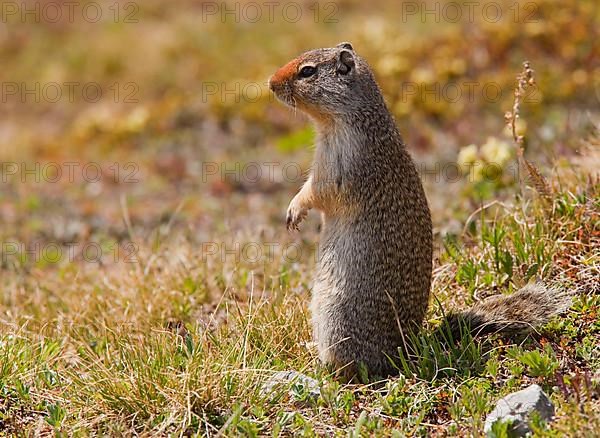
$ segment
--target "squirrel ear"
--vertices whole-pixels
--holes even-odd
[[[351,43],[347,42],[342,42],[337,45],[336,44],[336,48],[345,49],[353,51],[353,47],[352,47]]]
[[[344,75],[349,73],[355,65],[355,61],[353,55],[350,51],[346,50],[342,50],[339,54],[339,56],[336,68],[337,72]]]

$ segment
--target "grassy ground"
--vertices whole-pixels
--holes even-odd
[[[535,2],[534,21],[523,8],[517,20],[506,1],[503,20],[458,21],[408,18],[405,23],[396,3],[372,2],[377,8],[352,1],[337,2],[334,9],[319,9],[318,20],[307,3],[300,21],[216,18],[196,2],[150,2],[131,8],[122,2],[118,21],[107,3],[102,20],[94,24],[77,14],[73,21],[30,23],[13,16],[0,26],[0,83],[17,85],[17,95],[4,88],[0,110],[0,281],[0,432],[7,435],[59,434],[158,435],[415,435],[450,436],[481,435],[484,418],[499,397],[537,381],[556,404],[557,419],[550,427],[535,425],[538,436],[594,436],[600,426],[600,153],[598,99],[600,66],[599,9],[594,1],[547,1]],[[312,214],[299,235],[286,233],[283,214],[309,163],[312,134],[306,120],[275,102],[265,89],[267,75],[300,51],[349,39],[373,66],[423,177],[434,218],[436,246],[432,303],[416,352],[402,367],[402,376],[368,385],[341,385],[319,366],[312,342],[307,305],[319,231],[317,214]],[[525,339],[463,340],[445,350],[427,339],[448,309],[464,309],[488,295],[507,293],[535,279],[573,291],[576,300],[568,312]],[[518,129],[526,138],[526,155],[545,176],[550,187],[545,200],[515,162],[516,147],[504,128],[503,113],[511,108],[515,78],[526,58],[536,71],[537,88],[523,101]],[[87,98],[36,99],[19,94],[24,85],[74,82],[98,85],[104,93],[96,103]],[[294,369],[318,379],[322,395],[315,400],[298,384],[264,396],[259,388],[275,371]],[[499,174],[453,175],[456,164],[495,164]],[[474,98],[453,99],[443,88],[476,81]],[[498,99],[485,98],[480,89],[492,83],[503,92]]]

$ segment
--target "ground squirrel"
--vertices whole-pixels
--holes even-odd
[[[316,127],[316,149],[311,172],[305,184],[291,202],[287,211],[287,227],[296,230],[311,208],[322,211],[322,226],[318,261],[312,294],[311,309],[314,333],[321,361],[351,376],[355,374],[358,366],[365,366],[370,375],[384,376],[394,373],[393,359],[405,342],[408,332],[420,328],[428,306],[432,269],[432,223],[428,205],[420,178],[368,64],[356,54],[350,43],[340,43],[335,47],[312,50],[301,55],[280,68],[269,80],[270,89],[283,102],[308,114]],[[488,332],[494,330],[515,331],[545,322],[549,317],[565,309],[569,302],[565,294],[539,285],[526,287],[512,295],[495,297],[447,319],[455,326],[460,319],[469,324],[472,331]]]

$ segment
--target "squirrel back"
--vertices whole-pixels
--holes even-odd
[[[384,376],[395,372],[390,360],[397,356],[398,348],[406,345],[408,333],[420,328],[428,306],[432,271],[432,226],[430,212],[420,178],[369,66],[354,50],[350,43],[341,43],[334,47],[306,52],[279,69],[269,80],[270,88],[283,103],[307,113],[316,127],[316,150],[310,174],[305,184],[289,205],[286,218],[288,229],[296,229],[312,207],[321,210],[323,221],[318,261],[314,281],[311,306],[313,328],[321,360],[350,377],[355,375],[359,366],[365,366],[370,374]],[[494,297],[463,313],[449,316],[447,321],[455,331],[465,322],[474,333],[500,330],[505,332],[522,331],[528,327],[543,323],[567,306],[568,299],[554,290],[531,285],[508,297]]]

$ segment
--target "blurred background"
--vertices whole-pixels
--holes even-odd
[[[131,241],[149,251],[178,240],[195,243],[249,240],[315,242],[318,229],[317,214],[310,218],[301,237],[288,235],[284,228],[284,213],[290,198],[300,186],[310,163],[313,132],[307,119],[276,101],[266,87],[268,77],[279,67],[305,50],[349,41],[372,66],[410,150],[421,170],[433,211],[437,237],[458,232],[467,216],[486,200],[511,198],[518,176],[511,139],[505,128],[504,113],[512,107],[515,78],[527,59],[535,71],[537,86],[525,95],[517,130],[526,137],[526,156],[543,169],[578,160],[581,143],[597,126],[600,92],[600,7],[595,0],[540,0],[528,2],[503,1],[466,3],[423,1],[255,2],[157,1],[138,2],[70,2],[48,1],[2,3],[0,29],[2,102],[0,106],[0,159],[2,163],[0,199],[0,239],[15,243],[1,263],[4,269],[57,267],[48,257],[32,257],[37,244],[94,242],[108,249]],[[495,163],[501,172],[493,178],[481,171],[463,172],[468,163]],[[76,245],[74,259],[86,257]]]

